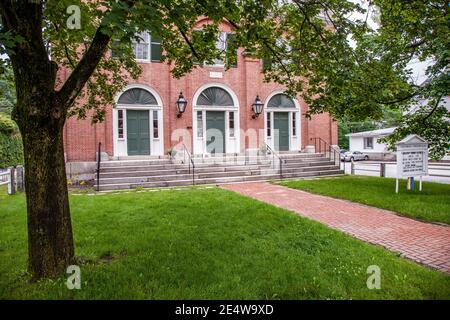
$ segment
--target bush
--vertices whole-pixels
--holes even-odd
[[[23,164],[23,149],[22,142],[19,130],[16,123],[6,114],[0,113],[0,168],[6,168],[11,166],[15,166],[19,164]]]

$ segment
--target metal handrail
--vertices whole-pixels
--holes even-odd
[[[99,191],[100,180],[100,176],[101,160],[101,142],[98,143],[97,160],[97,167],[96,171],[97,177],[97,191]]]
[[[188,155],[189,159],[189,170],[188,168],[189,175],[191,172],[191,164],[192,166],[192,184],[195,185],[195,164],[194,162],[191,154],[187,148],[183,142],[183,144],[184,159],[183,163],[186,163],[186,154]]]
[[[275,160],[274,162],[275,156],[279,159],[280,168],[279,173],[280,171],[280,179],[284,178],[283,177],[283,170],[282,172],[283,162],[284,162],[282,158],[266,143],[264,143],[266,147],[272,154],[272,159],[273,157],[272,163],[274,168],[275,168],[275,164],[274,166]]]
[[[317,149],[319,149],[319,153],[322,153],[322,150],[324,150],[326,157],[326,153],[328,152],[331,160],[331,155],[333,155],[333,159],[332,159],[335,164],[339,163],[340,165],[340,155],[339,150],[338,150],[333,146],[329,144],[326,141],[319,137],[314,137],[309,139],[314,142],[315,151],[317,152]],[[323,145],[323,149],[322,148]]]

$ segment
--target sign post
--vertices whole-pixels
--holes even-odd
[[[398,178],[408,178],[408,187],[413,190],[414,182],[414,177],[419,177],[420,179],[419,190],[422,191],[422,178],[424,175],[428,175],[428,142],[419,136],[414,134],[408,136],[399,142],[397,144],[397,165],[396,188],[396,193],[398,193]]]

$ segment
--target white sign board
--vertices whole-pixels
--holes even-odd
[[[210,72],[209,75],[210,78],[223,78],[223,73],[221,72]]]
[[[397,177],[411,177],[428,175],[428,143],[422,138],[416,135],[411,135],[400,141],[397,145]]]

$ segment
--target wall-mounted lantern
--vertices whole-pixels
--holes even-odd
[[[258,116],[262,113],[263,107],[264,105],[262,101],[260,100],[259,95],[257,95],[255,101],[252,105],[252,109],[254,114],[253,114],[252,118],[254,119],[258,118]]]
[[[180,94],[177,101],[176,100],[177,112],[177,117],[180,118],[185,111],[187,105],[187,101],[184,97],[181,91]]]

